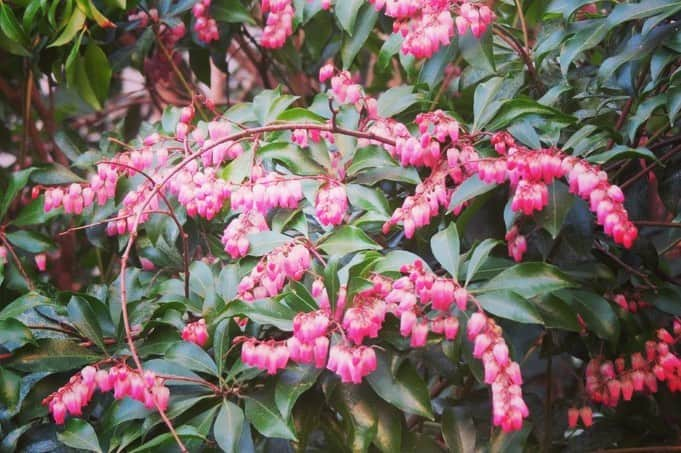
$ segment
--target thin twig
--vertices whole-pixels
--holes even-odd
[[[0,242],[2,242],[6,248],[10,253],[19,271],[26,282],[29,289],[31,290],[35,290],[35,286],[32,281],[28,276],[22,264],[13,247],[5,237],[4,233],[0,233]]]
[[[620,189],[624,189],[632,184],[641,177],[645,175],[652,169],[659,165],[664,161],[668,159],[681,150],[681,145],[680,145],[673,148],[658,159],[647,166],[637,173],[620,185]]]

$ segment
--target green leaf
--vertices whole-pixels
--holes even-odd
[[[22,208],[16,217],[9,224],[19,227],[41,224],[44,224],[61,213],[58,209],[54,209],[49,212],[45,212],[44,207],[44,196],[40,196]]]
[[[670,126],[673,126],[677,116],[681,110],[681,86],[677,86],[672,88],[666,92],[667,96],[667,108],[669,121]]]
[[[288,142],[274,142],[260,147],[257,151],[257,156],[263,159],[268,159],[280,162],[293,173],[299,175],[317,175],[323,172],[322,167],[309,156],[309,153],[301,151],[296,144]]]
[[[57,439],[66,445],[77,449],[98,452],[102,452],[97,436],[92,426],[84,420],[77,418],[69,418],[66,423],[64,431],[60,433],[57,433]]]
[[[347,196],[350,204],[358,208],[368,211],[372,211],[383,215],[387,217],[389,214],[390,207],[387,199],[382,191],[357,184],[348,184],[346,187]]]
[[[282,372],[277,377],[274,397],[276,405],[281,415],[286,419],[290,417],[294,406],[299,397],[306,391],[314,385],[321,371],[321,370],[311,366],[301,365],[290,365]]]
[[[675,286],[669,285],[661,287],[655,292],[649,292],[644,294],[644,300],[650,303],[658,309],[664,312],[677,316],[681,316],[681,289]]]
[[[275,90],[265,90],[258,94],[253,100],[253,111],[258,121],[262,125],[266,125],[276,120],[279,115],[283,112],[294,102],[299,98],[297,96],[287,95],[282,95],[279,89]]]
[[[240,301],[234,301],[229,304],[226,311],[220,314],[220,318],[227,317],[231,317],[237,315],[246,316],[250,319],[260,324],[267,324],[272,325],[283,331],[293,331],[293,325],[292,320],[297,313],[281,302],[270,299],[264,299],[247,303]]]
[[[38,184],[47,185],[55,185],[71,183],[82,183],[86,181],[64,166],[57,164],[49,164],[51,165],[42,166],[36,169],[34,173],[31,176],[31,181]]]
[[[460,205],[465,202],[488,192],[496,188],[497,184],[489,184],[482,181],[477,174],[475,174],[464,181],[455,189],[450,201],[449,210],[453,210]]]
[[[381,351],[376,350],[377,370],[367,376],[367,380],[374,391],[382,398],[402,411],[421,416],[433,420],[433,415],[428,388],[419,375],[415,367],[408,361],[404,361],[399,367],[394,375],[391,368],[392,355]]]
[[[549,201],[547,206],[541,211],[535,214],[534,218],[537,224],[549,232],[554,239],[558,236],[563,226],[565,220],[575,200],[574,196],[570,194],[566,185],[560,182],[555,182],[549,186]]]
[[[318,247],[330,256],[342,256],[362,250],[380,250],[382,247],[367,236],[365,232],[358,228],[353,226],[344,226],[332,232],[324,238],[318,243]]]
[[[218,444],[223,451],[229,453],[235,453],[239,452],[239,445],[244,422],[244,414],[241,408],[228,400],[224,399],[219,412],[216,418],[213,430],[215,439]]]
[[[364,2],[361,0],[344,0],[336,4],[334,8],[334,12],[338,20],[342,27],[348,34],[352,35],[359,10]]]
[[[403,415],[399,410],[379,399],[374,397],[375,401],[370,401],[376,410],[377,422],[377,430],[373,442],[379,449],[382,453],[390,453],[403,451],[401,447],[402,443],[402,436],[403,428],[402,423]]]
[[[11,352],[23,346],[28,343],[35,343],[31,331],[21,322],[15,319],[9,319],[5,320],[0,320],[0,345]]]
[[[176,442],[173,436],[170,432],[166,432],[155,437],[137,448],[130,451],[130,453],[153,452],[160,452],[173,451],[177,446]],[[204,442],[206,439],[195,427],[187,425],[182,425],[175,429],[179,437],[186,442],[189,439],[195,439]]]
[[[56,47],[64,45],[71,42],[75,38],[78,33],[84,26],[86,17],[83,11],[79,8],[74,8],[72,13],[65,27],[57,38],[50,44],[46,47]]]
[[[579,290],[566,290],[555,293],[555,295],[570,305],[575,316],[580,315],[589,329],[599,337],[607,340],[614,344],[617,342],[620,332],[620,324],[616,313],[613,309],[610,303],[600,296],[590,292]]]
[[[476,439],[476,431],[472,416],[468,411],[461,407],[448,407],[443,411],[441,424],[442,428],[442,433],[446,444],[450,451],[466,453],[475,451]]]
[[[576,332],[581,332],[581,327],[578,321],[577,313],[573,310],[572,306],[561,299],[551,294],[545,296],[538,301],[535,300],[535,304],[541,315],[544,321],[544,325],[548,328],[561,329]]]
[[[3,194],[0,200],[0,220],[3,219],[12,201],[16,196],[26,185],[32,172],[36,169],[33,168],[29,168],[16,172],[12,172],[9,176],[9,180],[6,186],[3,190]]]
[[[5,3],[0,3],[0,29],[10,40],[19,45],[22,49],[27,50],[30,46],[29,40],[11,8]]]
[[[112,71],[107,57],[102,49],[91,41],[87,47],[84,56],[84,63],[86,67],[87,78],[96,98],[100,103],[104,103],[108,97],[110,83],[112,75]]]
[[[296,437],[291,427],[288,425],[275,405],[271,391],[261,391],[245,397],[245,411],[246,417],[259,432],[266,437],[281,438],[295,441]]]
[[[401,86],[393,87],[384,92],[378,97],[377,106],[379,116],[387,118],[397,115],[422,99],[422,98],[418,93],[414,93],[414,88],[411,86],[403,85]]]
[[[376,397],[372,392],[363,385],[336,385],[329,397],[332,404],[340,413],[344,420],[343,441],[343,446],[347,446],[352,452],[366,452],[377,434],[378,428],[378,414],[375,405],[371,404],[371,399]]]
[[[476,38],[469,29],[464,35],[459,35],[458,44],[462,58],[473,67],[482,71],[485,75],[495,73],[495,62],[493,52],[493,42],[491,33],[486,33],[482,38]]]
[[[165,358],[170,361],[175,362],[195,371],[202,372],[214,375],[217,375],[217,366],[211,357],[202,349],[194,343],[186,342],[182,341],[177,343],[166,351]]]
[[[378,13],[372,5],[365,3],[357,15],[357,20],[353,31],[350,38],[345,38],[341,50],[341,57],[343,68],[345,69],[349,68],[356,56],[363,47],[370,34],[373,29],[378,17]]]
[[[21,395],[22,377],[18,374],[14,373],[11,371],[0,367],[0,403],[4,406],[3,410],[13,411],[17,409],[17,406],[21,400]],[[0,451],[14,451],[12,450],[3,450],[4,444],[0,443]]]
[[[500,77],[494,77],[476,87],[474,95],[474,100],[473,111],[474,119],[472,131],[476,131],[482,128],[493,118],[496,113],[502,106],[502,102],[496,99],[496,95],[502,87],[504,79]]]
[[[102,336],[102,330],[97,320],[97,316],[88,301],[74,294],[71,298],[68,304],[67,309],[69,320],[83,336],[92,341],[103,351],[106,351]]]
[[[39,306],[51,304],[51,300],[48,298],[35,292],[29,292],[10,303],[0,311],[0,320],[3,320],[17,317],[31,309]]]
[[[465,286],[469,286],[468,285],[477,272],[487,259],[492,250],[499,244],[499,241],[487,238],[476,246],[468,263],[466,273]]]
[[[532,425],[528,422],[524,422],[521,430],[507,433],[500,430],[497,431],[491,440],[489,448],[489,453],[521,452],[526,450],[525,446],[526,446],[527,439],[532,430]]]
[[[379,68],[383,70],[387,70],[393,57],[399,52],[403,41],[403,36],[399,33],[392,33],[387,40],[385,40],[379,52],[377,62]]]
[[[444,269],[455,279],[457,279],[460,256],[460,242],[457,227],[455,222],[451,222],[446,228],[434,235],[431,239],[431,249],[434,256]]]
[[[576,120],[568,115],[564,114],[560,111],[551,107],[543,105],[532,99],[523,97],[517,98],[504,101],[498,112],[494,117],[494,121],[489,124],[487,128],[492,130],[496,130],[504,128],[527,115],[538,115],[544,118],[552,120],[557,123],[572,123]]]
[[[487,311],[499,317],[522,323],[535,324],[545,324],[535,305],[529,302],[524,298],[515,292],[508,290],[487,292],[476,297],[482,307]]]
[[[671,11],[677,11],[681,9],[681,3],[677,0],[646,0],[638,3],[620,3],[615,6],[607,17],[607,22],[610,29],[620,25],[626,21],[642,19],[660,14],[667,13]]]
[[[289,281],[289,289],[285,294],[286,303],[294,310],[298,312],[308,312],[317,310],[319,308],[315,300],[304,285],[295,281]]]
[[[8,362],[8,366],[21,371],[34,372],[54,372],[69,371],[100,360],[102,357],[70,340],[52,339],[39,339],[36,347],[24,348],[15,354],[13,358]]]
[[[549,293],[564,288],[574,286],[567,276],[556,267],[548,264],[536,262],[528,262],[515,265],[503,271],[493,278],[480,288],[480,292],[487,292],[507,290],[514,291],[523,297],[528,298]]]
[[[310,123],[314,123],[325,124],[327,119],[307,109],[297,107],[286,110],[277,117],[278,122]]]
[[[243,23],[254,25],[256,23],[248,11],[239,0],[216,0],[211,3],[210,14],[216,21],[236,24]]]
[[[224,319],[219,322],[213,333],[213,353],[217,366],[217,375],[221,376],[222,374],[226,357],[225,355],[229,349],[230,345],[230,336],[229,331],[230,319]]]
[[[215,306],[216,293],[215,284],[215,278],[209,266],[203,261],[196,260],[192,262],[189,268],[189,287],[192,292],[197,294],[203,300],[202,311],[204,315],[211,311]]]
[[[56,249],[56,247],[52,241],[47,237],[37,232],[26,230],[18,230],[7,234],[6,233],[6,238],[15,246],[30,253],[36,254]]]
[[[589,162],[601,165],[606,163],[614,159],[618,160],[622,159],[637,158],[641,157],[650,160],[655,160],[656,158],[655,154],[647,148],[641,147],[633,148],[623,145],[618,145],[605,152],[589,156],[587,159]]]
[[[568,40],[563,47],[559,58],[562,75],[566,75],[571,63],[582,53],[597,46],[606,36],[609,28],[605,19],[592,20],[591,25],[581,30]]]

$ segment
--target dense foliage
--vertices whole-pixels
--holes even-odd
[[[668,445],[680,443],[681,336],[681,1],[590,2],[580,0],[476,2],[453,0],[162,0],[156,1],[22,0],[0,3],[0,189],[0,449],[8,451],[476,451],[580,451]]]

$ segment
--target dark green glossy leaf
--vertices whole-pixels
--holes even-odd
[[[262,434],[267,437],[281,438],[296,441],[296,436],[292,429],[282,416],[275,403],[271,391],[262,391],[248,396],[245,400],[245,411],[246,417],[257,430]]]
[[[9,367],[23,371],[32,372],[38,371],[53,372],[70,371],[95,362],[103,358],[89,349],[79,346],[75,341],[56,339],[39,339],[36,347],[26,347],[16,353],[11,360],[7,363]]]
[[[183,341],[178,343],[170,348],[166,352],[166,359],[175,362],[195,371],[202,372],[214,375],[217,375],[217,366],[211,357],[200,347],[193,343]]]
[[[361,0],[348,0],[339,2],[335,6],[334,11],[337,18],[343,28],[348,34],[352,35],[359,10],[364,2]]]
[[[227,453],[239,452],[239,444],[244,422],[244,414],[241,408],[233,403],[225,399],[220,407],[220,410],[216,419],[213,430],[215,439],[222,450]]]
[[[33,168],[29,168],[16,172],[12,172],[9,177],[7,184],[3,189],[2,199],[0,197],[0,220],[3,219],[12,201],[16,196],[26,185],[32,172],[36,169]]]
[[[374,27],[379,14],[371,4],[365,4],[358,13],[354,28],[350,38],[345,39],[341,49],[341,57],[343,68],[349,68],[355,58],[364,45]]]
[[[433,236],[430,243],[433,254],[441,265],[452,277],[456,279],[458,275],[459,262],[460,258],[460,242],[457,227],[455,222],[451,222],[447,227]]]
[[[48,298],[35,292],[30,292],[9,303],[0,313],[0,320],[17,317],[22,314],[33,308],[44,305],[49,305],[52,301]]]
[[[576,290],[566,290],[555,293],[559,298],[570,304],[574,313],[582,318],[588,329],[594,333],[599,337],[607,340],[614,344],[617,342],[620,332],[620,324],[617,316],[610,303],[600,296],[591,292]]]
[[[575,200],[573,195],[569,193],[567,186],[559,182],[555,182],[549,186],[549,201],[547,206],[541,211],[535,214],[535,222],[549,232],[554,239],[558,236],[562,228],[566,218]]]
[[[97,316],[88,301],[81,297],[73,295],[68,304],[67,309],[69,320],[84,337],[94,342],[102,351],[106,351],[103,340],[101,327],[97,319]]]
[[[35,343],[31,331],[21,322],[15,319],[9,319],[5,320],[0,320],[0,345],[11,352],[23,346],[28,343]]]
[[[34,253],[35,254],[44,252],[55,249],[54,243],[47,237],[37,232],[25,230],[18,230],[7,234],[6,233],[6,238],[15,246],[30,253]]]
[[[289,418],[296,402],[301,395],[315,384],[321,370],[311,366],[305,365],[290,365],[282,372],[277,377],[274,397],[276,405],[280,413],[285,419]]]
[[[69,446],[77,449],[98,452],[102,452],[97,436],[92,426],[84,420],[77,418],[69,418],[66,423],[64,431],[57,434],[59,441]]]
[[[476,439],[477,435],[471,414],[462,407],[449,407],[444,410],[442,416],[442,433],[446,444],[450,451],[457,452],[466,453],[475,451]]]
[[[529,298],[539,295],[543,295],[567,287],[574,286],[567,276],[560,271],[557,267],[543,263],[535,263],[529,262],[515,265],[510,268],[505,270],[493,278],[480,288],[484,292],[507,290],[516,291],[519,295]]]
[[[465,202],[488,192],[496,188],[497,184],[488,184],[482,181],[477,174],[475,174],[467,179],[456,188],[451,198],[449,210],[453,210],[460,205]]]
[[[374,242],[365,232],[358,228],[353,226],[344,226],[332,232],[324,238],[318,243],[318,247],[330,256],[342,256],[362,250],[380,250],[381,246]]]
[[[381,398],[403,411],[431,419],[433,419],[433,414],[427,387],[412,364],[408,361],[402,362],[394,376],[390,366],[391,355],[380,351],[376,351],[377,361],[377,369],[366,378],[372,388]]]
[[[487,259],[492,251],[500,242],[492,239],[486,239],[477,245],[467,265],[465,284],[467,286]]]
[[[247,9],[243,6],[241,1],[237,0],[216,0],[211,3],[210,13],[213,18],[217,21],[237,24],[242,23],[255,24],[254,20],[249,13]]]
[[[477,296],[477,300],[486,311],[502,318],[511,320],[522,323],[539,324],[544,324],[542,317],[535,306],[517,293],[509,290],[486,292]]]
[[[421,98],[418,93],[414,93],[414,87],[405,85],[388,89],[380,95],[377,102],[378,114],[382,117],[388,118],[396,115],[402,112],[414,104],[418,102]]]

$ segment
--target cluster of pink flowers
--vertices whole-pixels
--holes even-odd
[[[588,396],[593,402],[612,407],[616,406],[620,400],[629,401],[635,392],[643,392],[656,393],[658,389],[658,381],[665,382],[671,392],[681,391],[681,358],[670,349],[676,345],[681,337],[681,322],[675,319],[672,333],[665,329],[658,329],[657,334],[658,341],[649,340],[645,344],[645,353],[636,352],[630,355],[629,366],[623,356],[613,361],[595,358],[590,361],[586,368],[586,383],[585,388]]]
[[[46,271],[47,267],[47,255],[43,253],[35,255],[34,259],[37,267],[39,271],[43,272]]]
[[[144,73],[146,77],[155,82],[168,82],[173,71],[171,63],[168,59],[167,55],[161,49],[156,49],[152,55],[144,61]],[[179,52],[175,52],[175,45],[183,38],[186,33],[186,28],[184,22],[180,22],[172,28],[161,22],[159,25],[159,37],[164,47],[168,50],[175,65],[180,65],[182,62],[182,56]],[[128,20],[140,20],[137,28],[143,30],[147,28],[150,20],[155,24],[159,23],[159,14],[157,8],[149,9],[149,13],[142,11],[129,15]]]
[[[316,216],[320,223],[325,226],[338,225],[342,223],[345,215],[348,210],[348,200],[345,185],[338,181],[330,181],[321,186],[317,194],[315,202],[315,210]]]
[[[176,126],[176,139],[179,141],[185,141],[195,114],[195,108],[191,105],[183,107],[180,113],[180,117],[177,125]]]
[[[342,344],[335,344],[330,348],[327,368],[340,376],[343,383],[352,383],[357,384],[361,383],[363,378],[375,371],[377,366],[375,350],[371,347],[365,346],[353,346]]]
[[[392,226],[401,222],[403,223],[405,236],[411,239],[417,229],[429,224],[431,218],[439,214],[440,208],[449,204],[449,192],[446,186],[447,169],[443,166],[439,169],[435,170],[421,183],[417,185],[414,194],[407,197],[400,208],[396,209],[389,220],[385,222],[382,229],[385,235],[389,232]]]
[[[68,383],[44,399],[42,404],[47,406],[57,424],[64,424],[67,414],[78,416],[82,415],[82,409],[89,403],[97,389],[102,392],[114,391],[114,398],[119,399],[129,397],[141,402],[149,409],[156,407],[163,411],[167,410],[170,392],[162,379],[158,377],[151,371],[147,371],[142,375],[122,363],[107,370],[101,369],[91,366],[86,366],[77,374],[71,377]]]
[[[237,190],[232,193],[231,203],[232,209],[243,212],[255,210],[265,214],[270,210],[276,207],[290,208],[292,209],[297,208],[298,204],[303,197],[302,188],[299,180],[294,178],[287,178],[275,172],[266,173],[262,166],[256,165],[253,169],[250,183],[244,183]]]
[[[190,342],[202,347],[205,345],[208,340],[208,333],[206,324],[205,319],[201,319],[197,321],[188,324],[182,329],[181,336],[184,341]]]
[[[311,258],[309,250],[302,244],[293,241],[289,243],[276,248],[271,252],[263,257],[253,269],[250,274],[242,279],[238,286],[238,294],[241,299],[248,301],[276,296],[280,293],[285,284],[287,279],[298,281],[311,266]]]
[[[489,7],[464,1],[459,8],[458,16],[454,21],[451,12],[458,2],[451,0],[429,0],[425,1],[411,0],[369,0],[377,10],[385,9],[385,14],[395,19],[393,25],[393,32],[403,35],[402,52],[413,55],[418,58],[428,58],[435,54],[440,47],[449,45],[454,35],[456,22],[456,31],[461,35],[465,34],[469,27],[476,38],[480,38],[494,19],[494,14]]]
[[[523,399],[521,390],[522,378],[519,365],[510,360],[508,347],[503,338],[501,328],[481,311],[472,314],[467,325],[467,334],[469,339],[474,342],[473,356],[482,360],[484,368],[484,382],[491,385],[492,391],[492,400],[493,424],[500,427],[506,432],[518,430],[522,427],[523,419],[529,416],[529,410]]]
[[[288,339],[286,343],[290,355],[290,359],[298,363],[307,364],[313,364],[318,368],[323,368],[326,364],[330,341],[327,335],[330,323],[328,314],[322,310],[311,312],[297,314],[293,322],[293,336]]]
[[[589,201],[591,210],[596,213],[598,224],[603,226],[605,233],[613,237],[615,242],[621,244],[626,248],[630,248],[633,244],[638,235],[638,231],[634,224],[629,220],[627,211],[624,207],[624,196],[622,190],[617,186],[609,183],[605,172],[583,160],[569,156],[563,160],[563,164],[569,184],[570,191]]]
[[[203,162],[205,166],[218,166],[227,160],[233,160],[244,152],[241,143],[227,140],[224,139],[234,132],[234,126],[230,123],[226,121],[213,121],[208,124],[208,130],[209,138],[204,140],[200,133],[199,128],[193,136],[205,151],[201,156]]]
[[[261,43],[264,48],[279,48],[283,46],[287,38],[293,34],[293,25],[294,11],[290,0],[262,0],[261,7],[263,13],[268,13],[265,27],[262,32]]]
[[[264,231],[268,231],[269,227],[263,214],[257,211],[248,211],[241,214],[231,221],[225,229],[221,240],[225,251],[234,259],[246,256],[250,246],[248,235]]]
[[[572,407],[568,409],[568,426],[572,429],[576,428],[580,418],[585,428],[591,427],[593,423],[593,415],[591,407],[587,406],[584,406],[580,408]]]
[[[192,169],[179,172],[171,181],[168,187],[169,192],[177,196],[178,201],[185,207],[189,216],[199,216],[210,220],[216,216],[222,208],[225,202],[230,196],[230,187],[228,183],[218,176],[215,168],[206,167],[202,170],[195,170],[192,175]]]
[[[628,297],[620,293],[609,297],[624,310],[633,313],[635,313],[640,310],[649,307],[649,304],[645,301],[640,299],[640,296],[636,295],[631,295]]]
[[[455,21],[458,35],[464,35],[470,28],[472,35],[479,39],[485,32],[489,26],[494,21],[495,16],[491,9],[485,5],[478,5],[473,3],[465,2],[460,5],[459,14]]]
[[[195,19],[194,30],[197,34],[198,39],[204,43],[208,44],[219,39],[219,33],[216,21],[209,14],[209,9],[211,4],[211,0],[201,0],[193,6],[192,11]]]
[[[279,369],[284,369],[288,362],[290,354],[288,348],[285,343],[272,340],[264,341],[259,341],[254,338],[249,338],[244,341],[242,346],[241,355],[242,362],[246,365],[265,370],[271,375],[276,374]],[[241,338],[236,338],[235,343],[243,339]]]
[[[527,243],[526,239],[524,235],[520,234],[519,229],[517,225],[513,225],[508,231],[505,236],[505,240],[507,241],[508,255],[514,259],[514,261],[518,262],[522,261],[523,256],[527,250]]]

